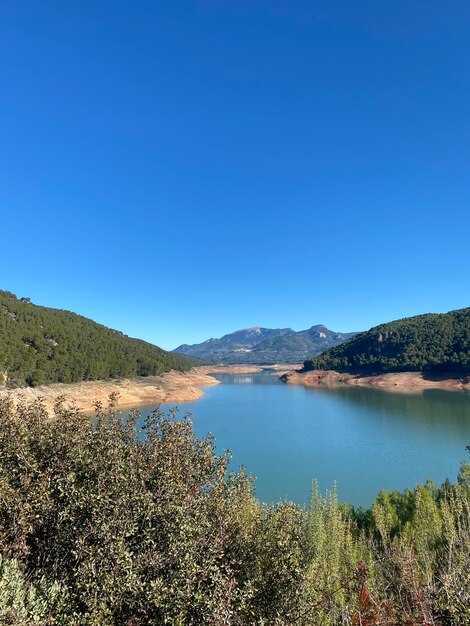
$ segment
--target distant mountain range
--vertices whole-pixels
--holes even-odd
[[[183,344],[176,348],[174,352],[213,363],[232,364],[265,364],[302,362],[319,354],[329,348],[340,344],[356,334],[335,332],[322,325],[316,325],[306,330],[296,331],[290,328],[274,329],[258,327],[239,330],[217,339],[213,338],[207,340],[202,343],[193,345]]]

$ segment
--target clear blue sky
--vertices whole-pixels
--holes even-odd
[[[249,0],[93,1],[0,0],[0,287],[31,297],[36,303],[74,310],[115,328],[169,348],[254,325],[303,329],[317,322],[342,331],[367,328],[379,322],[427,311],[445,311],[470,305],[470,4],[466,1],[267,1]]]

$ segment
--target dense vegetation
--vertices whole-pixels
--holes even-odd
[[[470,618],[470,466],[465,463],[455,484],[445,483],[440,489],[430,483],[402,493],[382,492],[367,513],[339,505],[334,490],[323,498],[314,486],[310,507],[304,509],[290,503],[264,506],[254,498],[253,481],[245,473],[227,474],[227,457],[215,455],[212,438],[196,439],[189,420],[153,413],[139,430],[137,414],[124,421],[115,411],[113,398],[106,413],[98,405],[96,422],[90,420],[58,401],[54,418],[49,417],[40,403],[16,407],[6,398],[0,404],[0,623],[15,626],[49,625],[130,626],[158,625],[185,626],[379,626],[468,625]]]
[[[443,314],[429,314],[416,316],[380,325],[366,332],[360,333],[342,345],[328,349],[318,357],[305,361],[304,370],[322,369],[384,372],[403,371],[413,371],[470,372],[470,307]]]
[[[0,386],[6,382],[9,386],[34,385],[59,382],[66,383],[88,380],[137,376],[157,375],[171,369],[188,370],[192,364],[191,360],[175,353],[167,352],[149,343],[128,337],[120,332],[108,328],[82,316],[66,311],[34,305],[26,298],[19,299],[9,292],[0,291]]]

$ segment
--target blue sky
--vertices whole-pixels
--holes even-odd
[[[470,305],[470,6],[469,2],[401,1],[194,1],[79,2],[0,0],[0,287],[31,297],[36,303],[73,310],[115,328],[169,348],[254,325],[302,329],[319,322],[342,332],[367,328],[379,322],[428,311],[445,311]]]

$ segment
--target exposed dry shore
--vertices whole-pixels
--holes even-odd
[[[182,402],[196,400],[204,394],[200,387],[217,384],[217,380],[198,368],[194,369],[187,373],[172,371],[162,376],[143,377],[132,379],[97,381],[91,381],[69,384],[56,384],[31,388],[19,388],[8,391],[0,389],[0,397],[10,394],[15,402],[42,398],[46,407],[50,410],[59,396],[64,395],[71,401],[75,403],[81,412],[93,412],[95,401],[100,401],[106,407],[110,393],[119,393],[118,407],[126,407],[166,402]]]
[[[262,371],[262,367],[247,365],[235,366],[206,366],[196,367],[187,373],[172,371],[161,376],[142,377],[131,379],[96,381],[88,381],[79,383],[44,385],[33,388],[27,387],[10,390],[0,389],[0,397],[10,395],[15,402],[28,401],[41,398],[47,409],[51,410],[57,398],[63,395],[77,406],[80,411],[84,413],[93,412],[96,400],[100,402],[106,407],[110,394],[117,393],[119,397],[118,402],[118,408],[143,406],[148,404],[169,403],[177,403],[196,400],[205,394],[200,387],[218,384],[218,380],[209,374],[214,373],[251,373]]]
[[[470,390],[470,376],[456,376],[452,374],[436,374],[417,372],[407,372],[376,374],[352,374],[333,371],[315,370],[303,373],[294,371],[288,372],[280,378],[288,384],[297,384],[310,387],[331,386],[349,385],[378,387],[396,391],[409,392],[435,388],[455,391]]]

